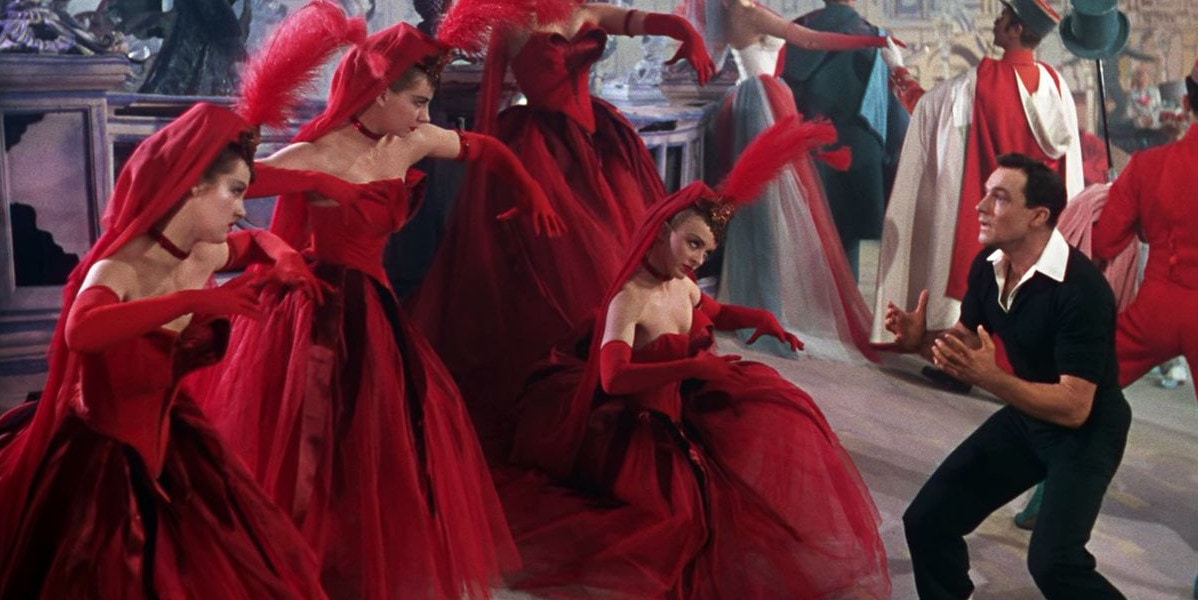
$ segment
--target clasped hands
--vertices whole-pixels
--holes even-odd
[[[980,324],[973,333],[958,324],[956,328],[944,330],[930,344],[931,361],[934,365],[953,377],[970,384],[982,387],[995,375],[1002,373],[996,362],[996,347],[990,334]],[[900,309],[892,302],[888,302],[884,320],[884,327],[894,335],[898,346],[910,351],[919,350],[927,336],[926,317],[928,294],[926,289],[921,292],[915,309],[910,312]]]

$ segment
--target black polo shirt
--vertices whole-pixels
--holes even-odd
[[[1090,416],[1085,427],[1101,419],[1112,402],[1124,402],[1121,389],[1118,384],[1114,340],[1117,311],[1113,292],[1102,274],[1087,257],[1075,248],[1069,246],[1063,280],[1059,281],[1038,271],[1020,286],[1007,312],[999,303],[1000,286],[990,256],[995,250],[985,248],[976,256],[971,266],[966,294],[962,300],[960,322],[973,332],[981,324],[991,335],[1001,339],[1016,376],[1028,381],[1040,383],[1058,383],[1060,375],[1072,375],[1094,383],[1097,387]]]

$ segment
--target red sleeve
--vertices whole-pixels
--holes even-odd
[[[924,95],[925,91],[911,73],[904,67],[899,67],[891,71],[890,76],[890,86],[892,91],[907,111],[912,114],[919,99]]]
[[[1138,177],[1139,167],[1138,154],[1134,156],[1122,173],[1110,187],[1108,198],[1092,231],[1092,253],[1095,258],[1112,259],[1130,243],[1140,225],[1139,208],[1140,183]]]

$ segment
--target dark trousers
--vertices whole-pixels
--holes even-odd
[[[1037,586],[1048,600],[1070,598],[1090,600],[1125,597],[1097,572],[1095,560],[1085,547],[1100,509],[1103,496],[1121,460],[1130,422],[1130,409],[1122,398],[1105,404],[1082,428],[1074,430],[1052,425],[1025,416],[1009,406],[999,410],[968,437],[941,464],[913,500],[902,518],[920,599],[965,599],[975,590],[968,576],[969,561],[965,539],[988,515],[1040,481],[1045,481],[1043,501],[1028,550],[1028,568]]]

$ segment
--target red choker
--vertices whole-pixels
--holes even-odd
[[[670,281],[675,278],[665,274],[653,267],[650,263],[647,257],[642,257],[641,262],[641,266],[652,276],[658,280],[664,282]]]
[[[182,250],[170,240],[164,236],[164,234],[155,228],[149,228],[146,233],[150,238],[171,255],[180,260],[184,260],[191,256],[191,252]]]
[[[359,132],[366,137],[374,141],[379,141],[386,135],[384,134],[375,132],[366,127],[356,116],[350,116],[350,124]]]

